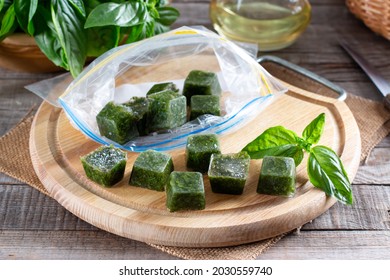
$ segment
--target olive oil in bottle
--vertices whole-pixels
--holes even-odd
[[[266,0],[211,0],[210,7],[210,17],[216,31],[221,35],[229,39],[242,42],[257,43],[260,51],[270,51],[284,48],[292,44],[306,28],[310,22],[311,12],[311,6],[307,0],[278,0],[274,1]]]

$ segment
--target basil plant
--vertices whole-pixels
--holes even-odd
[[[0,41],[15,32],[23,32],[34,37],[39,48],[54,64],[63,68],[71,73],[74,78],[81,72],[86,61],[87,57],[96,57],[120,44],[135,42],[167,31],[179,16],[179,12],[174,8],[169,6],[168,0],[83,0],[0,0]]]

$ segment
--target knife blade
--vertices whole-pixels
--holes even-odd
[[[384,106],[390,110],[390,82],[385,79],[374,66],[370,63],[359,53],[355,50],[350,47],[346,42],[340,41],[339,43],[343,48],[353,59],[361,68],[367,75],[378,89],[384,97]]]

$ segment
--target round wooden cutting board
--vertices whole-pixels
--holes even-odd
[[[242,244],[261,240],[290,231],[316,218],[334,204],[336,200],[325,195],[323,191],[313,187],[308,180],[306,169],[307,155],[297,170],[297,194],[292,198],[271,196],[256,194],[256,188],[262,160],[252,160],[248,180],[243,194],[238,196],[212,193],[207,176],[204,176],[206,199],[206,209],[199,211],[187,211],[171,213],[165,207],[165,192],[158,192],[128,185],[132,165],[138,154],[128,151],[128,160],[124,179],[112,188],[104,188],[87,179],[80,161],[80,157],[100,146],[71,126],[63,111],[44,102],[37,113],[31,130],[30,145],[31,156],[36,173],[53,198],[78,217],[97,227],[118,235],[144,242],[172,246],[199,247],[217,247]],[[360,138],[358,126],[351,112],[344,102],[314,94],[288,85],[290,90],[270,105],[257,116],[243,127],[220,136],[222,153],[232,153],[240,151],[245,145],[271,126],[282,125],[300,134],[308,123],[322,112],[326,113],[326,125],[320,144],[331,147],[340,155],[350,179],[352,181],[359,165],[360,151]],[[169,152],[173,158],[175,170],[185,170],[185,152],[184,147]]]

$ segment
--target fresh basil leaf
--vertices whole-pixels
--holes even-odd
[[[145,22],[141,24],[134,26],[132,26],[128,35],[126,42],[127,43],[137,42],[138,41],[152,36],[155,35],[154,30],[155,22],[153,21],[148,21],[150,22]]]
[[[295,165],[296,166],[298,166],[302,161],[304,157],[304,153],[302,149],[302,148],[297,145],[292,145],[282,153],[274,156],[279,156],[290,157],[294,159]]]
[[[69,70],[69,67],[67,63],[66,57],[61,45],[53,23],[51,17],[50,11],[46,10],[43,6],[38,6],[36,14],[38,15],[34,17],[34,24],[36,28],[34,37],[37,44],[40,49],[46,56],[50,60],[56,65],[65,69],[65,70]]]
[[[146,1],[149,6],[153,6],[154,7],[157,3],[158,0],[145,0],[145,3]]]
[[[117,46],[119,42],[120,36],[120,28],[115,26],[106,26],[104,27],[95,27],[87,29],[87,39],[88,43],[87,52],[87,56],[92,57],[97,57],[109,50]]]
[[[319,141],[324,129],[325,121],[325,115],[326,114],[322,113],[314,119],[304,130],[302,134],[304,140],[309,143],[312,144],[317,144]]]
[[[83,69],[86,60],[87,46],[87,42],[83,27],[85,22],[85,19],[78,11],[69,0],[52,0],[51,5],[52,20],[62,48],[64,53],[63,61],[69,65],[69,69],[73,77],[76,77]]]
[[[0,0],[0,16],[3,15],[4,15],[5,11],[8,10],[9,7],[13,4],[13,0]]]
[[[169,4],[169,1],[167,0],[157,0],[156,3],[157,4],[154,6],[159,7],[165,6]]]
[[[0,32],[0,41],[1,41],[9,35],[12,34],[17,27],[18,26],[16,18],[16,16],[14,8],[14,4],[12,4],[7,10],[5,13],[3,19],[2,17]]]
[[[272,127],[266,130],[260,135],[255,139],[246,145],[242,150],[248,152],[248,153],[252,159],[257,159],[261,158],[265,155],[269,155],[270,151],[272,154],[274,149],[278,150],[282,146],[293,144],[297,144],[296,140],[298,137],[296,133],[281,126],[275,126],[277,127]]]
[[[94,8],[88,16],[85,24],[85,28],[101,26],[114,25],[122,27],[126,27],[133,26],[141,24],[150,20],[147,8],[147,4],[145,2],[133,1],[119,4],[115,3],[104,3]]]
[[[20,26],[24,31],[26,33],[32,36],[34,35],[34,25],[32,20],[36,12],[38,5],[38,0],[15,0],[14,3],[16,16]]]
[[[167,32],[171,29],[170,28],[169,26],[166,26],[162,24],[157,20],[159,19],[156,19],[154,27],[154,32],[156,35],[159,34]]]
[[[340,159],[334,151],[327,147],[323,146],[316,146],[311,149],[309,157],[307,169],[310,181],[314,186],[321,189],[328,195],[336,198],[343,203],[348,204],[353,204],[353,199],[351,185],[346,172]]]
[[[159,14],[158,9],[157,11],[156,7],[152,6],[148,6],[148,10],[149,16],[156,19],[159,18],[160,15]]]
[[[86,12],[86,13],[88,16],[90,12],[99,5],[103,3],[105,1],[93,0],[84,0],[83,3],[84,1],[84,5]],[[112,2],[111,0],[110,2]]]
[[[254,156],[254,157],[251,156],[252,159],[256,159],[263,158],[266,156],[275,156],[286,157],[290,157],[294,159],[295,166],[297,166],[302,162],[304,155],[303,151],[300,147],[295,144],[287,144],[289,145],[285,145],[267,149],[257,152]]]
[[[86,13],[83,1],[79,0],[69,0],[69,1],[79,12],[82,16],[86,17]]]
[[[4,0],[0,0],[0,12],[1,12],[4,6],[5,1]]]
[[[163,25],[168,26],[172,25],[177,19],[180,15],[179,11],[176,9],[172,7],[158,7],[157,10],[159,14],[158,20],[157,18],[156,21]]]
[[[141,23],[143,24],[136,25],[129,28],[128,28],[129,30],[125,33],[127,33],[126,44],[132,43],[137,41],[141,40],[143,36],[142,35],[145,23]]]
[[[1,21],[3,17],[6,12],[13,3],[13,0],[0,0],[0,19]]]

